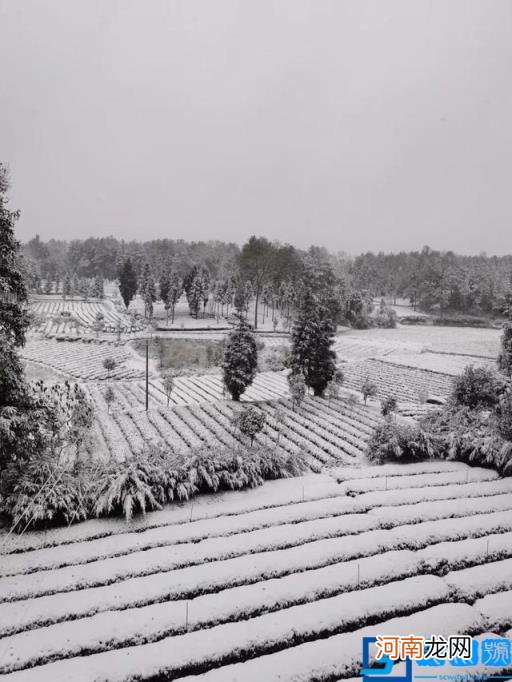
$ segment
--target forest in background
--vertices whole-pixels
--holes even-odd
[[[385,297],[391,302],[407,298],[418,311],[436,314],[459,314],[492,317],[512,317],[512,256],[465,256],[424,247],[421,251],[390,254],[368,252],[355,257],[342,253],[332,254],[322,247],[311,246],[306,252],[288,244],[272,243],[264,238],[252,238],[243,246],[217,241],[199,242],[165,239],[142,242],[127,242],[111,237],[68,241],[58,240],[43,241],[37,236],[23,246],[25,267],[31,289],[36,291],[44,280],[62,281],[67,277],[117,279],[122,265],[129,257],[140,280],[148,266],[153,278],[158,283],[163,271],[172,272],[185,281],[194,268],[206,272],[212,290],[221,284],[238,278],[251,283],[258,295],[273,295],[282,299],[284,289],[288,288],[291,298],[305,277],[317,279],[317,287],[335,288],[343,310],[353,297],[352,308],[376,297]]]

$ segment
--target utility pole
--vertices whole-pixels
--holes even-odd
[[[145,385],[145,407],[146,413],[148,410],[149,396],[148,392],[149,374],[149,339],[150,338],[146,337],[146,362]]]

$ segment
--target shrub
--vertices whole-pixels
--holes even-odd
[[[304,377],[302,373],[298,373],[290,372],[287,376],[288,385],[293,407],[297,406],[298,408],[304,399],[306,394],[306,385]]]
[[[110,373],[114,370],[116,366],[116,362],[113,358],[109,357],[108,357],[104,359],[103,363],[103,367],[107,370],[108,376],[109,377],[110,377]]]
[[[111,405],[115,400],[115,394],[113,389],[112,386],[108,385],[104,393],[104,399],[107,404],[107,410],[109,414]]]
[[[389,396],[381,401],[381,413],[383,416],[387,416],[396,411],[397,407],[397,398]]]
[[[289,362],[290,352],[288,347],[284,345],[278,345],[280,346],[271,347],[263,357],[260,362],[260,371],[281,371],[289,366]]]
[[[509,390],[501,396],[495,410],[496,416],[497,428],[499,433],[505,440],[512,441],[512,394]]]
[[[507,324],[504,328],[501,340],[501,351],[498,357],[498,369],[510,378],[512,375],[512,324]]]
[[[396,328],[397,322],[397,316],[394,310],[384,305],[383,307],[382,304],[378,311],[375,315],[371,320],[377,327],[384,328]]]
[[[17,480],[5,501],[2,510],[11,517],[13,529],[20,534],[30,527],[38,527],[63,522],[69,524],[87,519],[89,512],[89,498],[88,478],[83,477],[49,458],[43,459],[32,459],[13,475]]]
[[[504,383],[493,370],[483,367],[476,367],[469,365],[464,369],[463,373],[454,379],[451,397],[451,402],[457,406],[465,406],[470,408],[485,407],[491,407],[497,404],[500,395],[504,389]]]
[[[368,443],[367,450],[367,457],[371,462],[381,464],[387,462],[413,462],[433,457],[435,453],[435,447],[426,433],[419,426],[391,421],[387,421],[375,430]]]
[[[131,519],[134,512],[141,512],[145,515],[146,509],[158,509],[162,507],[155,497],[151,485],[151,479],[155,477],[155,467],[143,456],[139,456],[123,462],[114,462],[104,471],[100,481],[97,499],[94,508],[96,516],[124,513],[127,522]]]
[[[446,409],[428,416],[422,420],[421,426],[434,446],[436,455],[447,459],[461,461],[474,466],[490,467],[505,475],[512,475],[512,443],[501,434],[498,427],[499,422],[496,414],[488,410],[472,410],[466,407],[456,409]]]
[[[251,446],[252,448],[255,436],[262,431],[266,422],[265,413],[252,405],[243,409],[235,416],[235,426],[239,429],[241,433],[250,438]]]
[[[371,381],[368,377],[366,377],[361,387],[361,392],[363,396],[364,403],[366,406],[368,398],[377,396],[378,390],[377,385]]]

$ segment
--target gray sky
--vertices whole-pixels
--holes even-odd
[[[511,253],[512,217],[512,0],[40,0],[0,0],[0,158],[10,164],[13,185],[11,206],[22,209],[17,235],[68,238],[109,235],[141,239],[160,237],[244,241],[252,232],[303,246],[315,243],[350,252],[419,248],[423,245],[466,252]]]

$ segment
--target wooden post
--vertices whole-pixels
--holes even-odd
[[[150,339],[146,338],[146,361],[145,384],[145,407],[146,413],[148,410],[149,397],[148,390],[149,368],[149,340]]]

